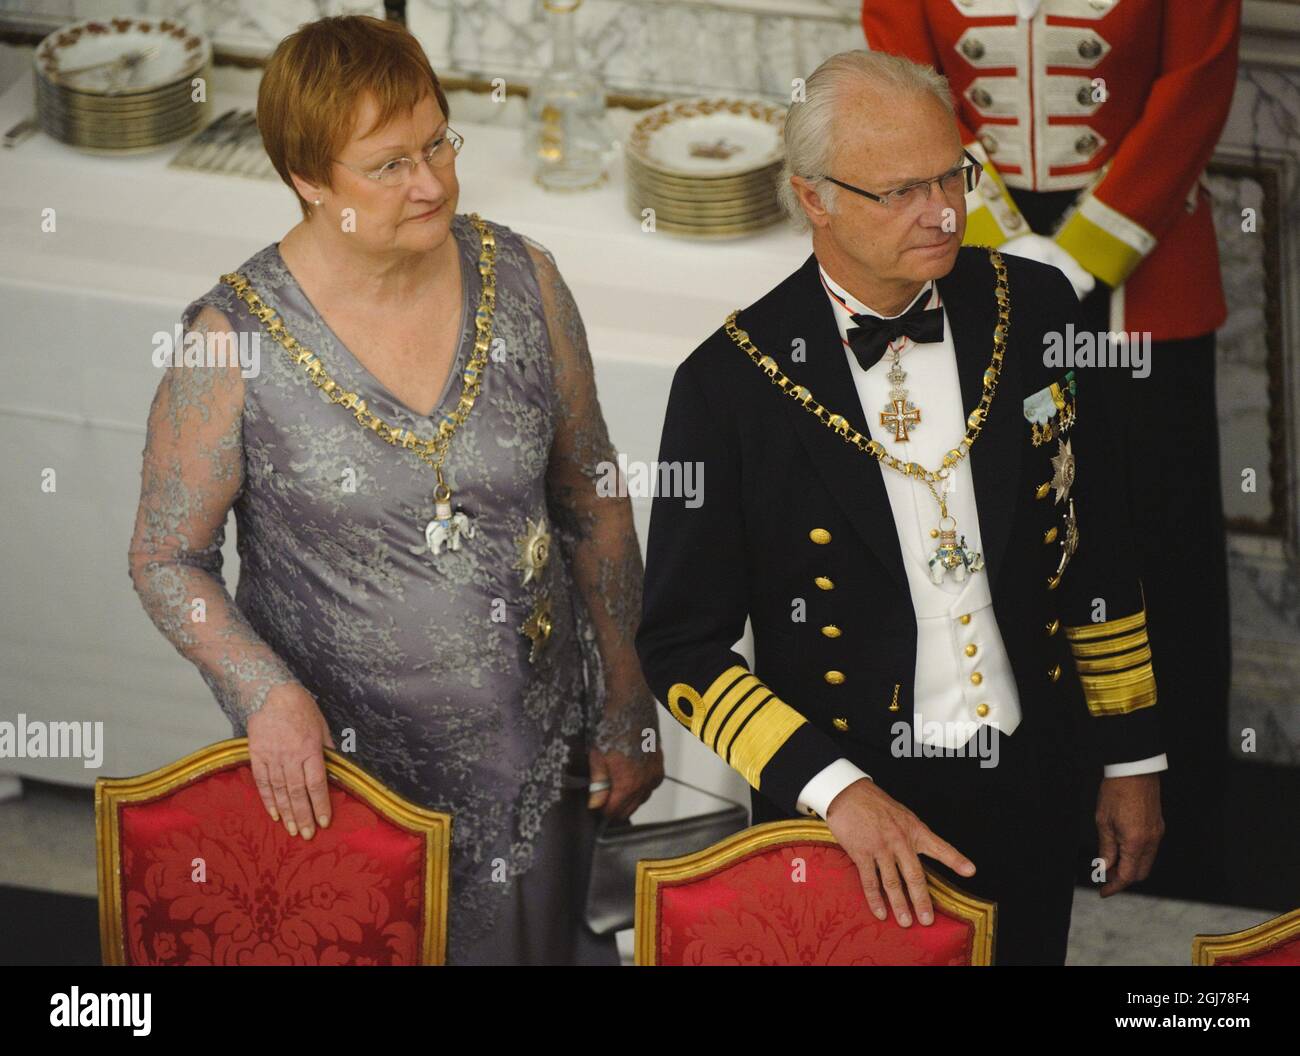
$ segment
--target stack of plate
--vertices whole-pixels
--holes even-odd
[[[125,153],[149,150],[192,133],[202,125],[208,113],[206,82],[198,93],[192,79],[207,76],[212,53],[208,40],[174,19],[157,19],[129,17],[82,21],[57,30],[42,41],[34,51],[37,113],[42,129],[55,139],[92,152]]]
[[[646,112],[632,128],[625,150],[628,207],[638,219],[645,219],[644,209],[653,209],[656,229],[703,238],[725,238],[757,230],[782,218],[777,196],[777,181],[784,156],[783,126],[787,109],[763,101],[721,98],[699,98],[669,102]]]

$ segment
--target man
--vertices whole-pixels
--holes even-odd
[[[868,46],[932,65],[950,79],[963,145],[985,165],[984,178],[970,197],[966,241],[1056,264],[1076,286],[1088,331],[1149,334],[1149,357],[1143,370],[1101,372],[1125,459],[1138,565],[1151,617],[1155,672],[1164,695],[1180,704],[1162,715],[1171,766],[1164,788],[1169,829],[1147,890],[1206,900],[1224,898],[1224,804],[1226,793],[1230,651],[1227,562],[1215,392],[1215,331],[1227,317],[1209,192],[1200,183],[1227,118],[1235,86],[1242,2],[1232,0],[863,0],[862,21]],[[1178,561],[1168,560],[1169,526],[1178,525]]]
[[[962,245],[965,191],[979,174],[962,149],[945,80],[932,70],[883,53],[851,52],[831,57],[809,78],[786,123],[786,209],[812,229],[813,253],[802,267],[698,346],[674,374],[659,461],[705,464],[703,502],[693,507],[668,494],[654,498],[638,650],[648,683],[672,714],[751,783],[754,821],[820,814],[859,869],[869,906],[879,919],[933,921],[919,854],[952,883],[998,902],[997,963],[1063,963],[1070,915],[1073,769],[1105,764],[1096,813],[1108,896],[1147,874],[1162,830],[1156,769],[1163,765],[1141,587],[1134,570],[1127,517],[1114,476],[1118,457],[1091,378],[1044,365],[1044,346],[1079,316],[1076,296],[1058,269]],[[755,636],[755,671],[733,649],[748,616]]]

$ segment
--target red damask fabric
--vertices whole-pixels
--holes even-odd
[[[1221,966],[1300,966],[1300,938],[1296,938],[1272,947],[1265,951],[1237,958],[1217,960],[1216,965]]]
[[[892,916],[879,922],[868,908],[856,867],[840,847],[822,844],[793,844],[756,853],[710,876],[659,887],[659,963],[665,965],[969,965],[972,955],[973,925],[948,917],[937,909],[933,925],[900,928]]]
[[[122,907],[128,965],[408,965],[418,963],[422,937],[422,905],[425,856],[423,836],[400,829],[332,781],[330,785],[331,824],[308,841],[290,836],[267,816],[246,763],[210,775],[155,801],[120,807]]]

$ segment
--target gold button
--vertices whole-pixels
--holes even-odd
[[[965,645],[965,655],[969,657],[976,655],[977,651],[977,647],[974,643]]]
[[[1055,590],[1059,584],[1061,577],[1058,573],[1048,577],[1047,586],[1047,590]]]
[[[838,638],[842,632],[836,625],[826,625],[821,628],[821,633],[828,638]]]
[[[1051,491],[1051,481],[1047,481],[1037,487],[1035,498],[1041,500]]]
[[[1054,526],[1046,532],[1043,539],[1044,544],[1049,544],[1057,539],[1058,529]]]
[[[844,732],[849,730],[849,724],[846,718],[840,717],[835,717],[833,720],[834,727],[838,730]]]
[[[973,684],[978,685],[982,683],[982,674],[979,672],[975,672],[970,675],[970,680]]]
[[[1048,671],[1049,678],[1052,682],[1056,682],[1059,678],[1062,670],[1060,665],[1056,664]]]
[[[981,702],[976,708],[976,712],[979,717],[986,717],[989,712],[989,704]]]
[[[814,581],[817,586],[823,590],[830,590],[834,588],[833,582],[830,578],[823,576],[817,576]]]
[[[971,614],[965,614],[959,617],[960,622],[964,625],[969,624],[971,620]]]
[[[1060,624],[1059,618],[1054,618],[1051,622],[1046,625],[1046,632],[1047,636],[1052,636],[1059,630]]]
[[[810,539],[817,544],[826,544],[830,542],[832,537],[830,532],[823,528],[815,528],[809,532]]]
[[[832,685],[838,685],[843,683],[846,677],[842,672],[835,670],[826,671],[823,676],[826,682]]]

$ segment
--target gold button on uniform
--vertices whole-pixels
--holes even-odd
[[[1056,664],[1049,670],[1048,674],[1049,678],[1052,682],[1056,682],[1060,677],[1062,670],[1060,665]]]
[[[835,717],[833,720],[833,724],[836,729],[843,732],[848,731],[849,727],[848,720],[842,717]]]
[[[812,541],[817,544],[826,544],[830,542],[832,537],[830,532],[823,528],[815,528],[810,531],[809,536]]]
[[[838,638],[842,632],[836,625],[826,625],[821,628],[821,633],[828,638]]]
[[[989,705],[986,703],[979,703],[976,708],[976,712],[979,717],[986,717],[989,712]]]
[[[973,684],[978,685],[982,683],[982,674],[979,672],[975,672],[970,675],[970,680]]]
[[[977,647],[974,643],[965,645],[965,655],[972,658],[978,652]]]
[[[1060,624],[1059,618],[1055,618],[1046,625],[1046,632],[1047,636],[1053,636],[1059,630]]]
[[[1058,587],[1061,577],[1058,573],[1048,577],[1047,584],[1047,590],[1054,590]]]
[[[830,578],[823,576],[817,576],[814,581],[817,587],[823,590],[830,590],[834,588],[833,582]]]
[[[959,617],[960,622],[964,625],[970,624],[971,620],[971,614],[965,614]]]
[[[1058,529],[1054,526],[1045,533],[1043,540],[1044,544],[1049,544],[1057,539]]]
[[[828,670],[823,676],[825,681],[832,685],[838,685],[843,683],[846,677],[842,672],[835,670]]]
[[[1040,500],[1046,497],[1051,489],[1051,481],[1047,481],[1040,485],[1037,489],[1035,494],[1035,498]]]

